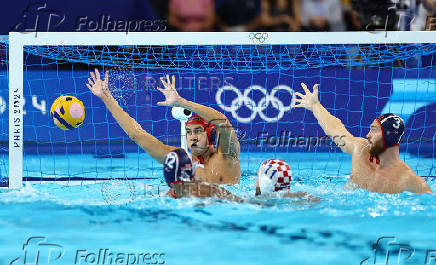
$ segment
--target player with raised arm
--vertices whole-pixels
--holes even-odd
[[[413,170],[399,158],[399,146],[401,138],[404,133],[404,122],[398,115],[390,113],[382,115],[375,119],[370,126],[370,131],[365,138],[352,136],[339,119],[331,115],[320,103],[318,97],[318,88],[319,84],[315,84],[313,88],[312,94],[303,82],[301,85],[305,92],[305,96],[297,91],[296,96],[300,97],[294,101],[299,104],[294,106],[305,108],[311,111],[326,134],[340,147],[343,152],[348,153],[352,155],[352,168],[349,181],[346,186],[357,186],[374,192],[385,193],[399,193],[405,191],[409,191],[417,194],[424,193],[431,193],[431,190],[423,178],[417,176]]]
[[[187,121],[186,134],[188,145],[188,149],[192,152],[194,160],[192,174],[188,177],[193,181],[200,181],[218,184],[239,184],[241,172],[239,160],[240,145],[234,130],[225,115],[212,108],[200,105],[180,97],[175,88],[175,76],[172,76],[172,82],[167,74],[165,81],[162,77],[161,82],[165,87],[164,89],[158,88],[165,96],[165,101],[158,102],[158,105],[165,106],[175,106],[184,108],[196,113],[191,119]],[[106,70],[104,81],[101,79],[99,71],[95,68],[95,73],[91,72],[91,78],[88,78],[88,82],[87,86],[95,96],[99,97],[104,103],[115,119],[129,137],[145,150],[149,155],[162,164],[169,162],[167,155],[174,150],[178,149],[177,147],[166,145],[147,132],[131,117],[121,108],[109,90],[108,83],[109,76]],[[179,149],[177,158],[179,162],[184,160],[186,164],[178,163],[175,164],[180,172],[182,166],[191,167],[189,155],[183,149]],[[175,179],[167,183],[171,186],[175,186],[171,183],[179,179]],[[176,174],[174,178],[178,178],[181,176]],[[217,195],[212,192],[210,196]],[[189,163],[185,161],[189,158]],[[221,189],[217,185],[216,189]]]

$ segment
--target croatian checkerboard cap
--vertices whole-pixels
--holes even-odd
[[[262,163],[259,169],[259,185],[262,193],[268,193],[287,189],[288,191],[290,188],[290,184],[292,180],[292,174],[290,166],[284,161],[279,159],[269,159]]]

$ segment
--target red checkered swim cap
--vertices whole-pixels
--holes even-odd
[[[259,185],[262,194],[264,194],[284,190],[290,190],[290,185],[292,178],[292,172],[290,167],[285,161],[278,159],[269,159],[262,163],[258,171]]]

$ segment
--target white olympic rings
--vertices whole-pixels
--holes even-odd
[[[290,111],[295,104],[295,94],[292,88],[285,85],[279,85],[273,88],[270,95],[265,88],[258,85],[252,85],[249,87],[242,93],[239,89],[232,85],[226,85],[218,90],[215,96],[217,104],[225,111],[232,113],[232,117],[242,123],[249,123],[255,119],[257,114],[265,121],[269,123],[279,121],[283,116],[285,112]],[[284,106],[283,102],[274,95],[280,90],[288,91],[292,98],[289,106]],[[226,106],[222,101],[222,92],[229,90],[235,93],[237,97],[231,101],[230,106]],[[253,99],[248,96],[253,90],[257,90],[263,93],[264,97],[256,104]],[[248,117],[240,117],[237,112],[241,106],[245,106],[253,113]],[[263,112],[270,105],[279,111],[276,117],[269,117]]]
[[[269,37],[268,33],[266,32],[255,32],[257,33],[251,32],[249,35],[250,40],[254,43],[264,43]]]

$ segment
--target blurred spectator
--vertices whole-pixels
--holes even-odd
[[[169,6],[169,10],[168,21],[169,25],[180,31],[212,31],[215,23],[215,19],[214,0],[170,0]]]
[[[260,24],[260,20],[261,0],[217,0],[216,4],[217,8],[217,12],[218,22],[219,26],[222,31],[252,31],[256,29]]]
[[[435,25],[436,19],[432,19],[436,16],[436,0],[420,0],[421,4],[419,7],[416,22],[412,24],[412,30],[436,30],[436,23]],[[428,25],[426,24],[429,23]]]
[[[302,3],[302,14],[301,12],[303,31],[344,31],[345,27],[343,19],[342,7],[339,0],[303,0]]]
[[[353,9],[352,5],[351,0],[342,0],[342,6],[343,10],[344,20],[346,27],[345,31],[352,31],[361,30],[361,25],[358,19],[358,15],[356,11]]]
[[[168,18],[169,8],[169,0],[149,0],[152,4],[159,18]]]
[[[397,0],[352,0],[353,11],[355,18],[358,22],[360,30],[374,31],[375,30],[395,30],[397,17],[396,12],[397,8],[396,7]]]
[[[262,0],[261,5],[261,10],[260,31],[300,31],[301,23],[301,0]]]
[[[433,0],[381,0],[377,1],[367,0],[352,0],[354,9],[356,13],[362,30],[398,30],[402,31],[417,30],[424,30],[426,17],[430,11],[430,15],[436,7],[436,2]]]
[[[412,23],[415,23],[418,16],[419,8],[419,7],[421,3],[420,1],[412,0],[399,0],[396,6],[397,8],[397,17],[396,30],[405,31],[410,31]]]
[[[425,6],[426,9],[434,11],[436,10],[436,0],[420,0],[422,1],[416,0],[423,3],[422,4]]]

